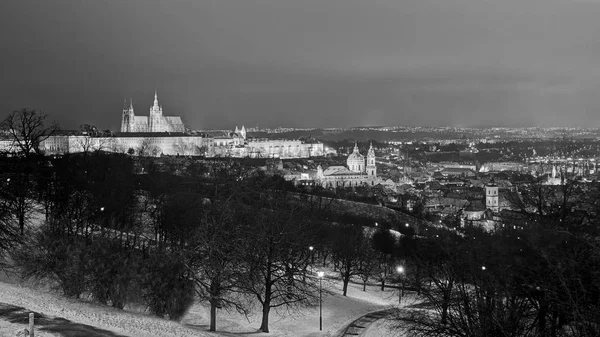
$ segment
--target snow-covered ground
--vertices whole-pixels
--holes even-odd
[[[27,328],[27,325],[25,324],[10,323],[10,322],[0,319],[0,336],[5,337],[9,337],[16,336],[18,332],[22,331]],[[57,335],[46,332],[42,332],[38,330],[34,329],[35,335],[37,337],[60,337]]]
[[[131,337],[163,336],[167,337],[192,336],[255,336],[260,324],[260,307],[248,320],[242,315],[219,310],[217,314],[217,333],[208,333],[209,311],[205,305],[199,303],[192,307],[181,323],[174,322],[152,317],[139,313],[117,310],[113,308],[79,300],[66,299],[56,295],[51,290],[38,289],[0,282],[0,302],[23,307],[49,316],[60,317],[76,322],[93,326]],[[270,317],[270,336],[279,336],[283,337],[300,336],[312,337],[321,336],[333,336],[343,327],[359,317],[369,312],[396,306],[399,292],[389,289],[383,292],[376,286],[367,286],[367,292],[362,292],[362,285],[350,283],[347,297],[341,296],[342,283],[338,280],[326,279],[323,282],[323,289],[334,293],[323,297],[323,331],[319,331],[319,313],[318,306],[303,309],[291,315],[282,314],[272,310]],[[0,336],[10,336],[24,325],[9,323],[0,318]],[[403,305],[413,302],[413,297],[405,296]],[[38,336],[54,337],[55,335],[45,333]]]
[[[362,336],[365,337],[379,337],[383,336],[392,337],[403,337],[407,335],[401,330],[397,329],[396,324],[398,324],[391,319],[383,319],[376,321],[369,327],[365,331]]]
[[[398,292],[388,288],[382,292],[379,286],[367,286],[367,292],[362,292],[362,284],[349,283],[347,297],[342,296],[342,286],[341,281],[327,278],[323,282],[323,288],[333,293],[323,297],[323,331],[319,331],[319,310],[318,306],[304,309],[302,313],[294,316],[282,315],[272,311],[270,318],[270,335],[282,337],[301,336],[313,337],[320,336],[333,336],[343,327],[363,315],[370,312],[398,306]],[[217,329],[221,334],[231,336],[242,336],[255,334],[260,326],[261,317],[259,311],[248,320],[243,316],[236,313],[228,313],[222,310],[217,313]],[[195,305],[181,323],[196,326],[206,326],[209,321],[209,312],[207,307],[200,305]],[[401,305],[409,305],[415,302],[415,296],[405,294]],[[330,272],[331,277],[338,275]]]

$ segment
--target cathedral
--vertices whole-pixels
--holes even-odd
[[[121,132],[136,132],[141,133],[154,132],[185,132],[185,127],[180,116],[163,116],[163,111],[161,106],[159,106],[156,92],[155,91],[154,104],[150,107],[149,116],[135,116],[132,102],[130,100],[129,105],[125,104],[123,110],[121,128]]]
[[[154,103],[150,109],[149,116],[135,116],[131,101],[125,104],[122,115],[121,133],[115,136],[80,134],[56,134],[49,137],[39,145],[46,153],[51,154],[78,153],[91,150],[135,154],[142,156],[181,155],[189,156],[251,158],[306,158],[324,155],[324,148],[323,144],[315,140],[264,139],[251,137],[243,125],[241,129],[236,126],[233,132],[224,132],[186,133],[186,128],[179,116],[163,116],[163,112],[155,92]]]

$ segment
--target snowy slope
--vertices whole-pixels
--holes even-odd
[[[136,313],[123,311],[79,300],[66,299],[45,290],[35,289],[0,282],[0,302],[19,306],[51,316],[61,317],[79,323],[86,324],[132,337],[162,336],[166,337],[193,336],[255,336],[260,323],[260,310],[254,310],[258,313],[250,318],[249,322],[241,315],[220,310],[217,317],[217,333],[208,333],[209,309],[201,304],[194,305],[180,324]],[[362,285],[350,284],[347,297],[341,296],[341,282],[336,280],[324,280],[323,289],[335,292],[330,295],[324,295],[323,304],[323,331],[319,332],[319,315],[318,306],[304,309],[291,315],[272,311],[270,321],[271,336],[289,337],[294,336],[333,336],[338,330],[358,317],[368,312],[396,305],[397,301],[397,293],[389,290],[382,292],[375,286],[367,286],[367,292],[362,292]],[[0,336],[11,335],[23,325],[16,325],[0,320]],[[44,336],[55,337],[46,332]]]

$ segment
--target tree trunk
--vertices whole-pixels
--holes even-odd
[[[540,307],[538,311],[538,336],[543,337],[547,336],[546,335],[546,317],[548,309],[548,304],[544,301],[543,300],[541,304],[540,302]]]
[[[24,234],[25,218],[25,212],[20,206],[19,215],[19,220],[20,234],[22,235]]]
[[[263,332],[268,333],[269,331],[268,324],[269,320],[270,304],[265,301],[263,305],[263,309],[262,322],[260,327],[260,331]]]
[[[384,291],[385,284],[385,280],[383,277],[381,280],[381,291]]]
[[[449,301],[449,296],[446,296],[445,292],[443,295],[442,305],[441,324],[445,325],[447,322],[448,313]]]
[[[209,331],[216,331],[216,313],[217,305],[216,300],[211,300],[210,303],[211,306],[210,311],[210,324]]]
[[[350,277],[349,273],[345,273],[343,276],[343,296],[347,296],[347,290]]]
[[[263,308],[262,320],[260,328],[260,331],[268,333],[269,331],[268,323],[269,321],[270,306],[271,296],[272,295],[271,290],[270,272],[269,272],[267,276],[267,279],[265,285],[265,295],[264,300],[262,304]]]
[[[419,264],[417,264],[416,276],[416,280],[415,280],[417,284],[416,283],[417,289],[417,295],[420,295],[421,293],[421,268]]]
[[[367,280],[363,280],[363,291],[366,291],[366,286]]]

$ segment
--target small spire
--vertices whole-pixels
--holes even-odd
[[[132,112],[133,110],[133,105],[132,98],[130,98],[130,103],[129,108]]]
[[[355,142],[355,147],[354,145],[353,153],[358,153],[358,149],[357,142]]]
[[[155,89],[154,103],[154,107],[155,105],[157,108],[158,104],[157,91],[157,90]]]

